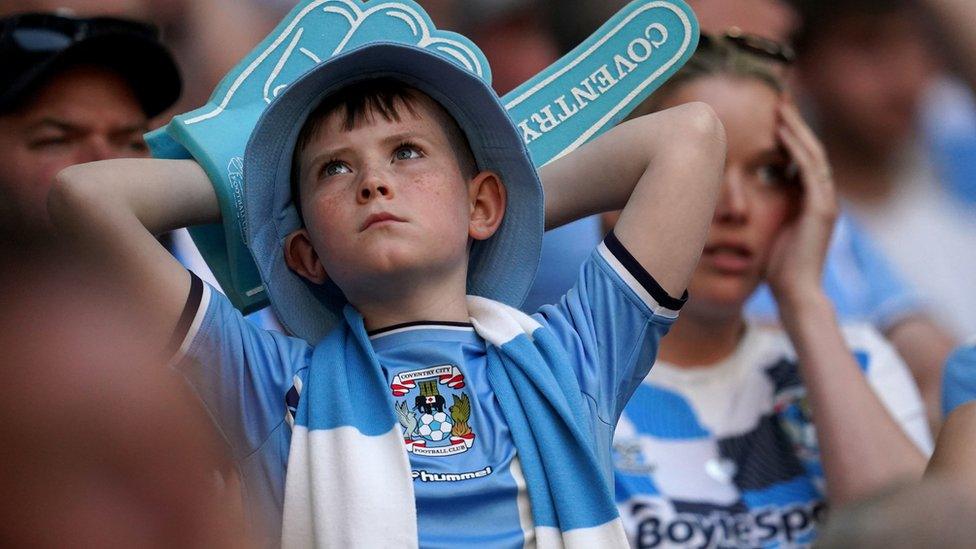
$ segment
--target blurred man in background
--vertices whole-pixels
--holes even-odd
[[[721,33],[733,26],[738,27],[743,33],[761,36],[765,38],[782,42],[787,42],[798,24],[797,14],[788,0],[684,0],[694,10],[703,31]],[[548,12],[548,19],[563,51],[573,48],[631,0],[580,0],[570,3],[558,0],[530,0],[525,3],[543,5]]]
[[[137,0],[107,0],[99,3],[88,0],[28,0],[14,4],[0,0],[0,13],[17,12],[0,20],[0,162],[0,230],[16,237],[49,231],[45,198],[56,174],[67,166],[104,159],[146,157],[150,155],[142,135],[152,127],[153,118],[172,113],[182,91],[182,82],[174,57],[161,41],[157,27],[114,15],[150,15],[165,22],[169,16],[181,21],[186,12],[169,3],[169,11],[160,7],[166,3]],[[219,286],[185,229],[162,237],[163,242],[185,265],[215,287]],[[188,56],[200,60],[220,59],[211,69],[223,71],[237,61],[220,57],[236,49],[231,47],[222,50],[213,43],[203,49],[215,55]],[[202,5],[208,7],[196,16],[216,26],[223,20],[209,11],[225,0],[214,0],[182,7],[195,13]],[[194,89],[205,89],[193,106],[201,105],[219,78],[197,79]],[[281,329],[269,309],[254,314],[254,321],[270,329]],[[28,6],[45,7],[59,11],[25,13],[19,11]],[[248,49],[262,37],[259,33],[245,39]],[[209,39],[232,37],[223,33],[207,32]],[[76,17],[67,13],[82,13],[86,17]]]
[[[148,130],[149,120],[171,106],[180,95],[181,81],[174,60],[161,44],[153,27],[132,21],[116,19],[78,19],[51,14],[35,13],[15,15],[0,20],[0,163],[0,225],[14,235],[47,231],[46,196],[56,174],[66,166],[109,158],[148,156],[148,152],[141,135]]]
[[[976,15],[976,4],[969,0],[802,0],[797,3],[805,25],[797,37],[798,74],[834,166],[838,189],[857,218],[893,264],[931,305],[935,318],[946,325],[958,339],[976,332],[976,288],[971,279],[976,267],[976,218],[973,204],[958,193],[950,177],[951,160],[942,149],[944,131],[964,134],[964,150],[976,155],[976,115],[969,90],[958,80],[946,77],[945,58],[932,38],[940,35],[949,53],[960,59],[976,59],[976,49],[968,28],[960,28],[962,20],[971,22]],[[971,169],[965,179],[973,180],[976,170]]]

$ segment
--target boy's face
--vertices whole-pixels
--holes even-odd
[[[462,173],[452,144],[443,125],[447,114],[427,96],[414,97],[410,106],[398,105],[399,121],[391,121],[369,111],[354,129],[343,129],[345,113],[342,107],[328,116],[301,155],[299,175],[302,210],[306,223],[306,237],[329,278],[334,281],[354,304],[385,290],[395,291],[418,280],[438,279],[443,276],[466,279],[469,237],[484,237],[477,229],[482,173],[469,180]],[[504,210],[504,194],[496,206]]]

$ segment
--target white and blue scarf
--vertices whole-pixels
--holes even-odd
[[[283,547],[418,547],[417,520],[411,470],[386,380],[368,339],[361,316],[349,306],[344,312],[345,321],[316,346],[295,416],[286,480],[282,541]],[[538,547],[627,547],[627,540],[607,482],[608,474],[599,467],[580,385],[566,355],[553,334],[530,317],[510,307],[483,298],[468,297],[472,325],[487,344],[487,376],[507,420],[524,473],[533,516],[535,541]],[[376,403],[364,412],[360,402]]]

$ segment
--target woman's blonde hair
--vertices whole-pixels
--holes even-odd
[[[682,68],[646,100],[634,110],[628,118],[634,118],[660,110],[662,105],[668,97],[684,85],[701,78],[713,76],[729,76],[734,78],[751,79],[760,81],[779,93],[786,89],[786,84],[782,75],[782,63],[745,48],[728,35],[708,34],[703,33],[696,52]]]

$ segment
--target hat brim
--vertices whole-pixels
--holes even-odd
[[[60,72],[73,66],[86,64],[106,68],[121,75],[131,87],[142,109],[148,118],[155,117],[173,105],[181,95],[182,83],[178,68],[169,52],[157,41],[145,37],[120,33],[95,36],[78,42],[35,65],[19,79],[18,83],[5,94],[3,103],[7,106],[18,104]]]
[[[538,265],[544,226],[543,190],[525,144],[494,91],[485,81],[444,57],[414,46],[384,42],[365,45],[327,60],[291,84],[266,109],[251,136],[244,159],[245,236],[277,316],[289,331],[313,343],[321,339],[339,319],[346,300],[333,284],[315,285],[295,274],[285,265],[283,247],[286,236],[302,226],[291,196],[292,156],[299,132],[311,111],[327,96],[358,81],[383,77],[396,79],[430,96],[452,115],[466,135],[479,168],[498,173],[506,187],[507,199],[504,219],[494,237],[473,243],[469,259],[468,292],[515,306],[520,306],[533,282]]]

